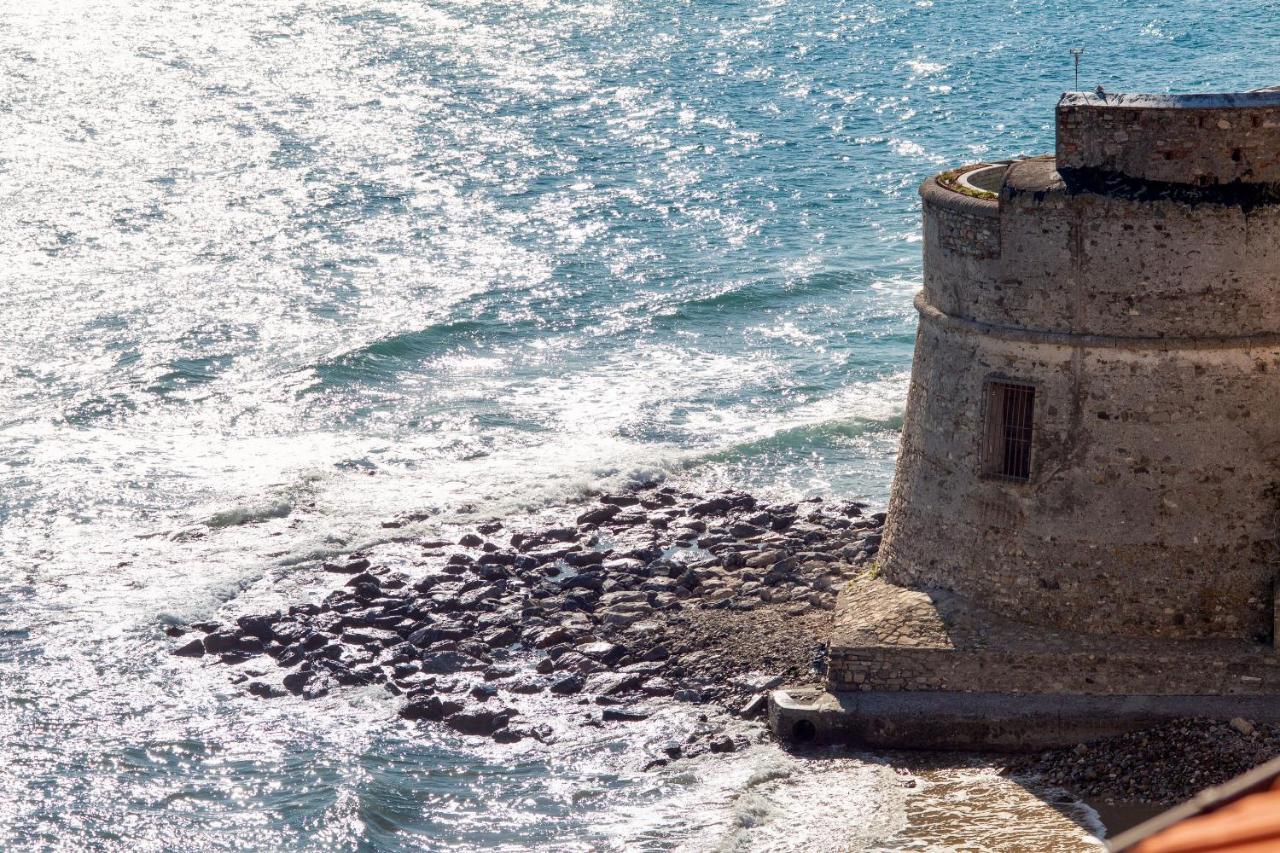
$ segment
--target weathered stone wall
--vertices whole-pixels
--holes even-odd
[[[839,598],[829,650],[828,688],[838,691],[879,691],[928,690],[1003,693],[1041,693],[1107,695],[1246,695],[1280,691],[1280,658],[1268,648],[1237,640],[1179,640],[1139,638],[1118,642],[1111,636],[1089,636],[1036,623],[1018,622],[957,595],[933,587],[909,589],[864,576],[847,584]]]
[[[887,580],[954,589],[1010,616],[1094,633],[1142,636],[1266,638],[1272,631],[1273,588],[1280,558],[1280,402],[1280,209],[1125,199],[1065,191],[1049,160],[1011,166],[998,206],[925,183],[925,291],[901,454],[881,560]],[[1037,387],[1030,483],[1007,482],[981,475],[985,386],[992,378],[1027,382]],[[998,257],[958,251],[944,238],[975,217],[975,201],[1000,228]]]
[[[1201,186],[1241,183],[1280,183],[1280,93],[1272,91],[1224,95],[1105,95],[1067,93],[1058,104],[1056,158],[1061,169],[1082,169],[1121,174],[1138,179]]]
[[[1204,664],[1202,659],[1158,653],[1141,657],[1124,654],[1102,659],[1081,653],[1075,655],[1022,653],[993,650],[977,652],[941,653],[934,650],[886,647],[833,655],[829,663],[828,687],[833,690],[938,691],[1047,694],[1244,695],[1280,691],[1280,666],[1249,670],[1254,681],[1245,682],[1240,672],[1231,667],[1188,670],[1187,664]]]
[[[1280,206],[1262,206],[1246,211],[1238,206],[1209,203],[1191,205],[1169,200],[1143,201],[1066,191],[1050,159],[1014,163],[1008,171],[1000,202],[972,199],[928,181],[923,185],[925,288],[927,302],[947,314],[997,325],[1082,335],[1214,338],[1273,333],[1280,330]],[[997,237],[983,235],[981,254],[954,249],[957,234],[983,234],[971,225],[975,209],[986,214],[981,221],[999,229]]]
[[[1093,348],[997,337],[926,312],[920,326],[901,455],[881,557],[885,577],[895,582],[950,587],[1011,615],[1090,632],[1144,635],[1265,637],[1271,631],[1272,585],[1277,563],[1277,484],[1280,474],[1280,394],[1280,349],[1140,350]],[[984,478],[981,458],[985,385],[992,377],[1031,382],[1037,387],[1030,483]]]

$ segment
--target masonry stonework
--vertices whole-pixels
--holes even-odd
[[[930,179],[923,187],[925,286],[917,302],[921,318],[899,463],[881,562],[886,580],[951,590],[1019,619],[1090,633],[1146,637],[1225,637],[1270,640],[1280,529],[1280,274],[1280,205],[1245,205],[1156,187],[1137,193],[1131,181],[1115,194],[1076,187],[1062,174],[1063,157],[1080,169],[1120,171],[1125,179],[1180,179],[1190,188],[1222,181],[1280,179],[1280,96],[1266,95],[1263,105],[1188,107],[1166,98],[1160,108],[1068,95],[1058,107],[1059,159],[1037,158],[1008,165],[999,194],[977,199]],[[1024,483],[984,475],[984,438],[988,433],[988,382],[1015,382],[1035,388],[1030,475]],[[1236,146],[1248,152],[1248,170],[1230,153]]]
[[[1063,744],[1185,715],[1280,719],[1280,654],[1275,650],[1280,567],[1280,91],[1234,95],[1174,96],[1067,94],[1057,106],[1057,155],[951,170],[923,183],[924,281],[916,300],[920,321],[898,465],[876,568],[846,585],[837,602],[825,691],[779,689],[770,699],[770,725],[783,736],[839,738],[879,746],[1023,749]]]

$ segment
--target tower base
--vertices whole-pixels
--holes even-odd
[[[1280,721],[1280,658],[1271,646],[1236,640],[1159,640],[1084,634],[1005,620],[948,591],[907,589],[870,577],[850,582],[840,596],[830,646],[827,690],[784,688],[770,696],[770,726],[782,739],[835,741],[880,748],[1031,750],[1072,744],[1182,717]]]

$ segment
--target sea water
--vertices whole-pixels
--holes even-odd
[[[1279,82],[1280,14],[1262,2],[1167,3],[917,0],[254,0],[5,0],[0,6],[0,846],[9,849],[684,849],[1065,848],[1087,844],[1088,817],[1057,810],[985,766],[924,770],[909,788],[895,761],[882,756],[802,758],[764,744],[728,758],[640,772],[652,747],[686,728],[699,709],[671,704],[643,724],[602,731],[562,726],[556,746],[479,744],[399,721],[385,692],[353,690],[312,702],[252,699],[230,683],[226,669],[170,658],[163,626],[322,595],[316,560],[363,546],[408,562],[401,536],[451,535],[480,519],[565,505],[586,491],[656,475],[703,488],[739,486],[779,500],[816,494],[886,501],[907,386],[920,275],[918,182],[950,165],[1050,151],[1054,99],[1073,84],[1070,47],[1084,47],[1079,85],[1125,91],[1232,91]]]

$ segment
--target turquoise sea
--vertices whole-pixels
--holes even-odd
[[[1073,85],[1070,47],[1083,47],[1080,87],[1125,91],[1230,91],[1280,83],[1280,11],[1267,2],[1049,2],[1045,0],[347,0],[0,0],[0,849],[147,850],[836,849],[1063,849],[1088,844],[1076,823],[1054,824],[1039,800],[987,770],[939,770],[908,790],[881,756],[805,761],[765,744],[730,759],[642,774],[643,755],[694,712],[674,705],[627,732],[567,733],[556,748],[476,746],[403,724],[378,691],[266,704],[233,688],[224,671],[170,658],[163,626],[317,595],[316,560],[361,546],[409,560],[397,536],[451,533],[481,517],[554,509],[589,490],[655,474],[702,488],[733,485],[780,498],[816,494],[886,501],[908,378],[920,274],[918,183],[949,165],[1050,151],[1054,100]],[[382,525],[409,512],[417,519],[402,529]]]

